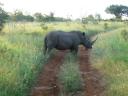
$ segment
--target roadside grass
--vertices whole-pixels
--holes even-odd
[[[42,36],[30,36],[18,34],[14,33],[16,34],[8,34],[0,36],[0,96],[24,96],[28,95],[26,94],[35,78],[37,73],[39,69],[44,63],[46,61],[44,56],[42,53],[43,42],[42,44],[43,39]]]
[[[106,96],[128,96],[128,63],[128,41],[123,38],[125,37],[121,34],[124,33],[124,29],[126,33],[127,31],[128,33],[128,29],[126,27],[122,26],[119,26],[121,27],[108,33],[101,34],[98,39],[95,45],[93,50],[92,51],[92,58],[94,66],[100,70],[104,73],[106,77],[107,85]]]
[[[67,53],[69,54],[67,55],[63,64],[61,67],[60,73],[59,76],[60,83],[62,84],[63,88],[62,92],[61,93],[62,96],[63,96],[63,94],[74,92],[74,93],[81,90],[82,88],[82,81],[79,69],[79,65],[78,63],[77,56],[75,56],[71,53]]]
[[[48,58],[48,56],[44,56],[43,53],[43,39],[44,37],[42,29],[40,29],[36,23],[25,23],[25,28],[23,31],[23,27],[20,23],[16,24],[10,23],[10,24],[5,26],[4,33],[5,34],[0,34],[0,96],[28,96],[28,95],[30,88],[34,82],[35,79],[41,67],[44,65]]]
[[[4,29],[3,30],[4,34],[0,34],[0,96],[27,96],[32,83],[33,83],[40,69],[45,63],[47,61],[49,56],[45,56],[42,54],[43,50],[43,39],[46,33],[52,30],[65,30],[63,31],[78,30],[83,31],[90,35],[94,35],[101,32],[92,52],[93,59],[95,62],[95,67],[99,68],[101,70],[105,73],[107,77],[108,83],[109,84],[107,94],[111,94],[107,96],[126,96],[128,88],[127,76],[128,58],[127,60],[128,55],[125,53],[128,53],[128,48],[127,41],[123,38],[126,38],[125,35],[121,35],[123,29],[128,30],[126,25],[123,25],[125,24],[119,22],[115,23],[111,22],[108,22],[107,29],[104,29],[104,23],[106,22],[101,22],[98,24],[88,24],[84,26],[81,23],[77,22],[72,22],[50,23],[46,23],[47,29],[42,29],[40,25],[40,23],[19,23],[21,22],[17,23],[12,22],[6,24]],[[77,90],[81,89],[81,79],[76,59],[73,55],[69,54],[66,58],[64,63],[61,68],[60,76],[60,80],[64,86],[64,90],[73,92]],[[109,34],[108,31],[105,31],[109,29]],[[112,94],[118,94],[116,95],[111,95]],[[102,32],[104,33],[102,36]],[[118,69],[119,71],[116,70]],[[122,95],[117,95],[120,94]]]

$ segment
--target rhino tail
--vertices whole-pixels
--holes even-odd
[[[44,51],[43,49],[44,55],[46,53],[47,49],[47,38],[45,36],[44,41]]]

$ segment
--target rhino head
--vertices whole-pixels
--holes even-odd
[[[83,33],[83,37],[84,35],[82,42],[82,43],[87,49],[91,49],[93,45],[96,41],[98,38],[97,36],[94,40],[91,40],[89,36],[85,35],[84,31]]]

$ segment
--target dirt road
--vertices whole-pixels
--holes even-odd
[[[54,57],[50,59],[46,65],[45,63],[45,67],[41,70],[43,71],[40,73],[38,78],[37,79],[36,85],[32,88],[32,92],[31,92],[30,96],[58,96],[59,94],[59,90],[60,92],[59,87],[58,80],[58,76],[57,76],[61,65],[64,59],[65,53],[65,51],[62,52],[58,51],[54,54],[55,55],[51,57]]]
[[[96,69],[91,66],[92,65],[90,61],[90,51],[92,50],[86,50],[85,52],[85,48],[81,47],[79,51],[79,59],[80,69],[84,85],[84,91],[85,89],[84,93],[85,95],[83,96],[105,96],[105,84],[106,86],[103,76],[100,71]]]
[[[32,88],[32,92],[31,92],[30,96],[59,96],[60,90],[59,84],[58,81],[58,76],[61,64],[63,63],[66,52],[67,51],[57,51],[51,59],[45,66],[42,70],[42,71],[37,79],[37,81],[36,85]],[[84,85],[83,88],[82,94],[85,94],[81,96],[105,96],[104,89],[105,91],[105,85],[102,74],[96,69],[91,66],[90,57],[90,50],[86,50],[85,52],[85,48],[81,47],[80,46],[78,54],[80,69]],[[74,95],[72,96],[76,96],[78,95]]]

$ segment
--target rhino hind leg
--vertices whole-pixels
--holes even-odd
[[[72,48],[70,49],[72,53],[77,54],[78,51],[78,47],[74,47],[76,48]]]
[[[45,55],[47,51],[47,46],[44,46],[44,50],[43,51]]]
[[[45,36],[44,41],[44,46],[43,51],[45,55],[47,51],[47,38]]]
[[[78,48],[77,46],[74,50],[77,55],[78,52]]]
[[[44,51],[44,54],[50,53],[53,48],[53,47],[45,45],[44,48],[43,53]]]
[[[50,53],[53,48],[49,47],[51,48],[48,48],[47,52]]]
[[[47,47],[47,53],[50,53],[53,48],[54,48],[53,44],[48,44]]]

